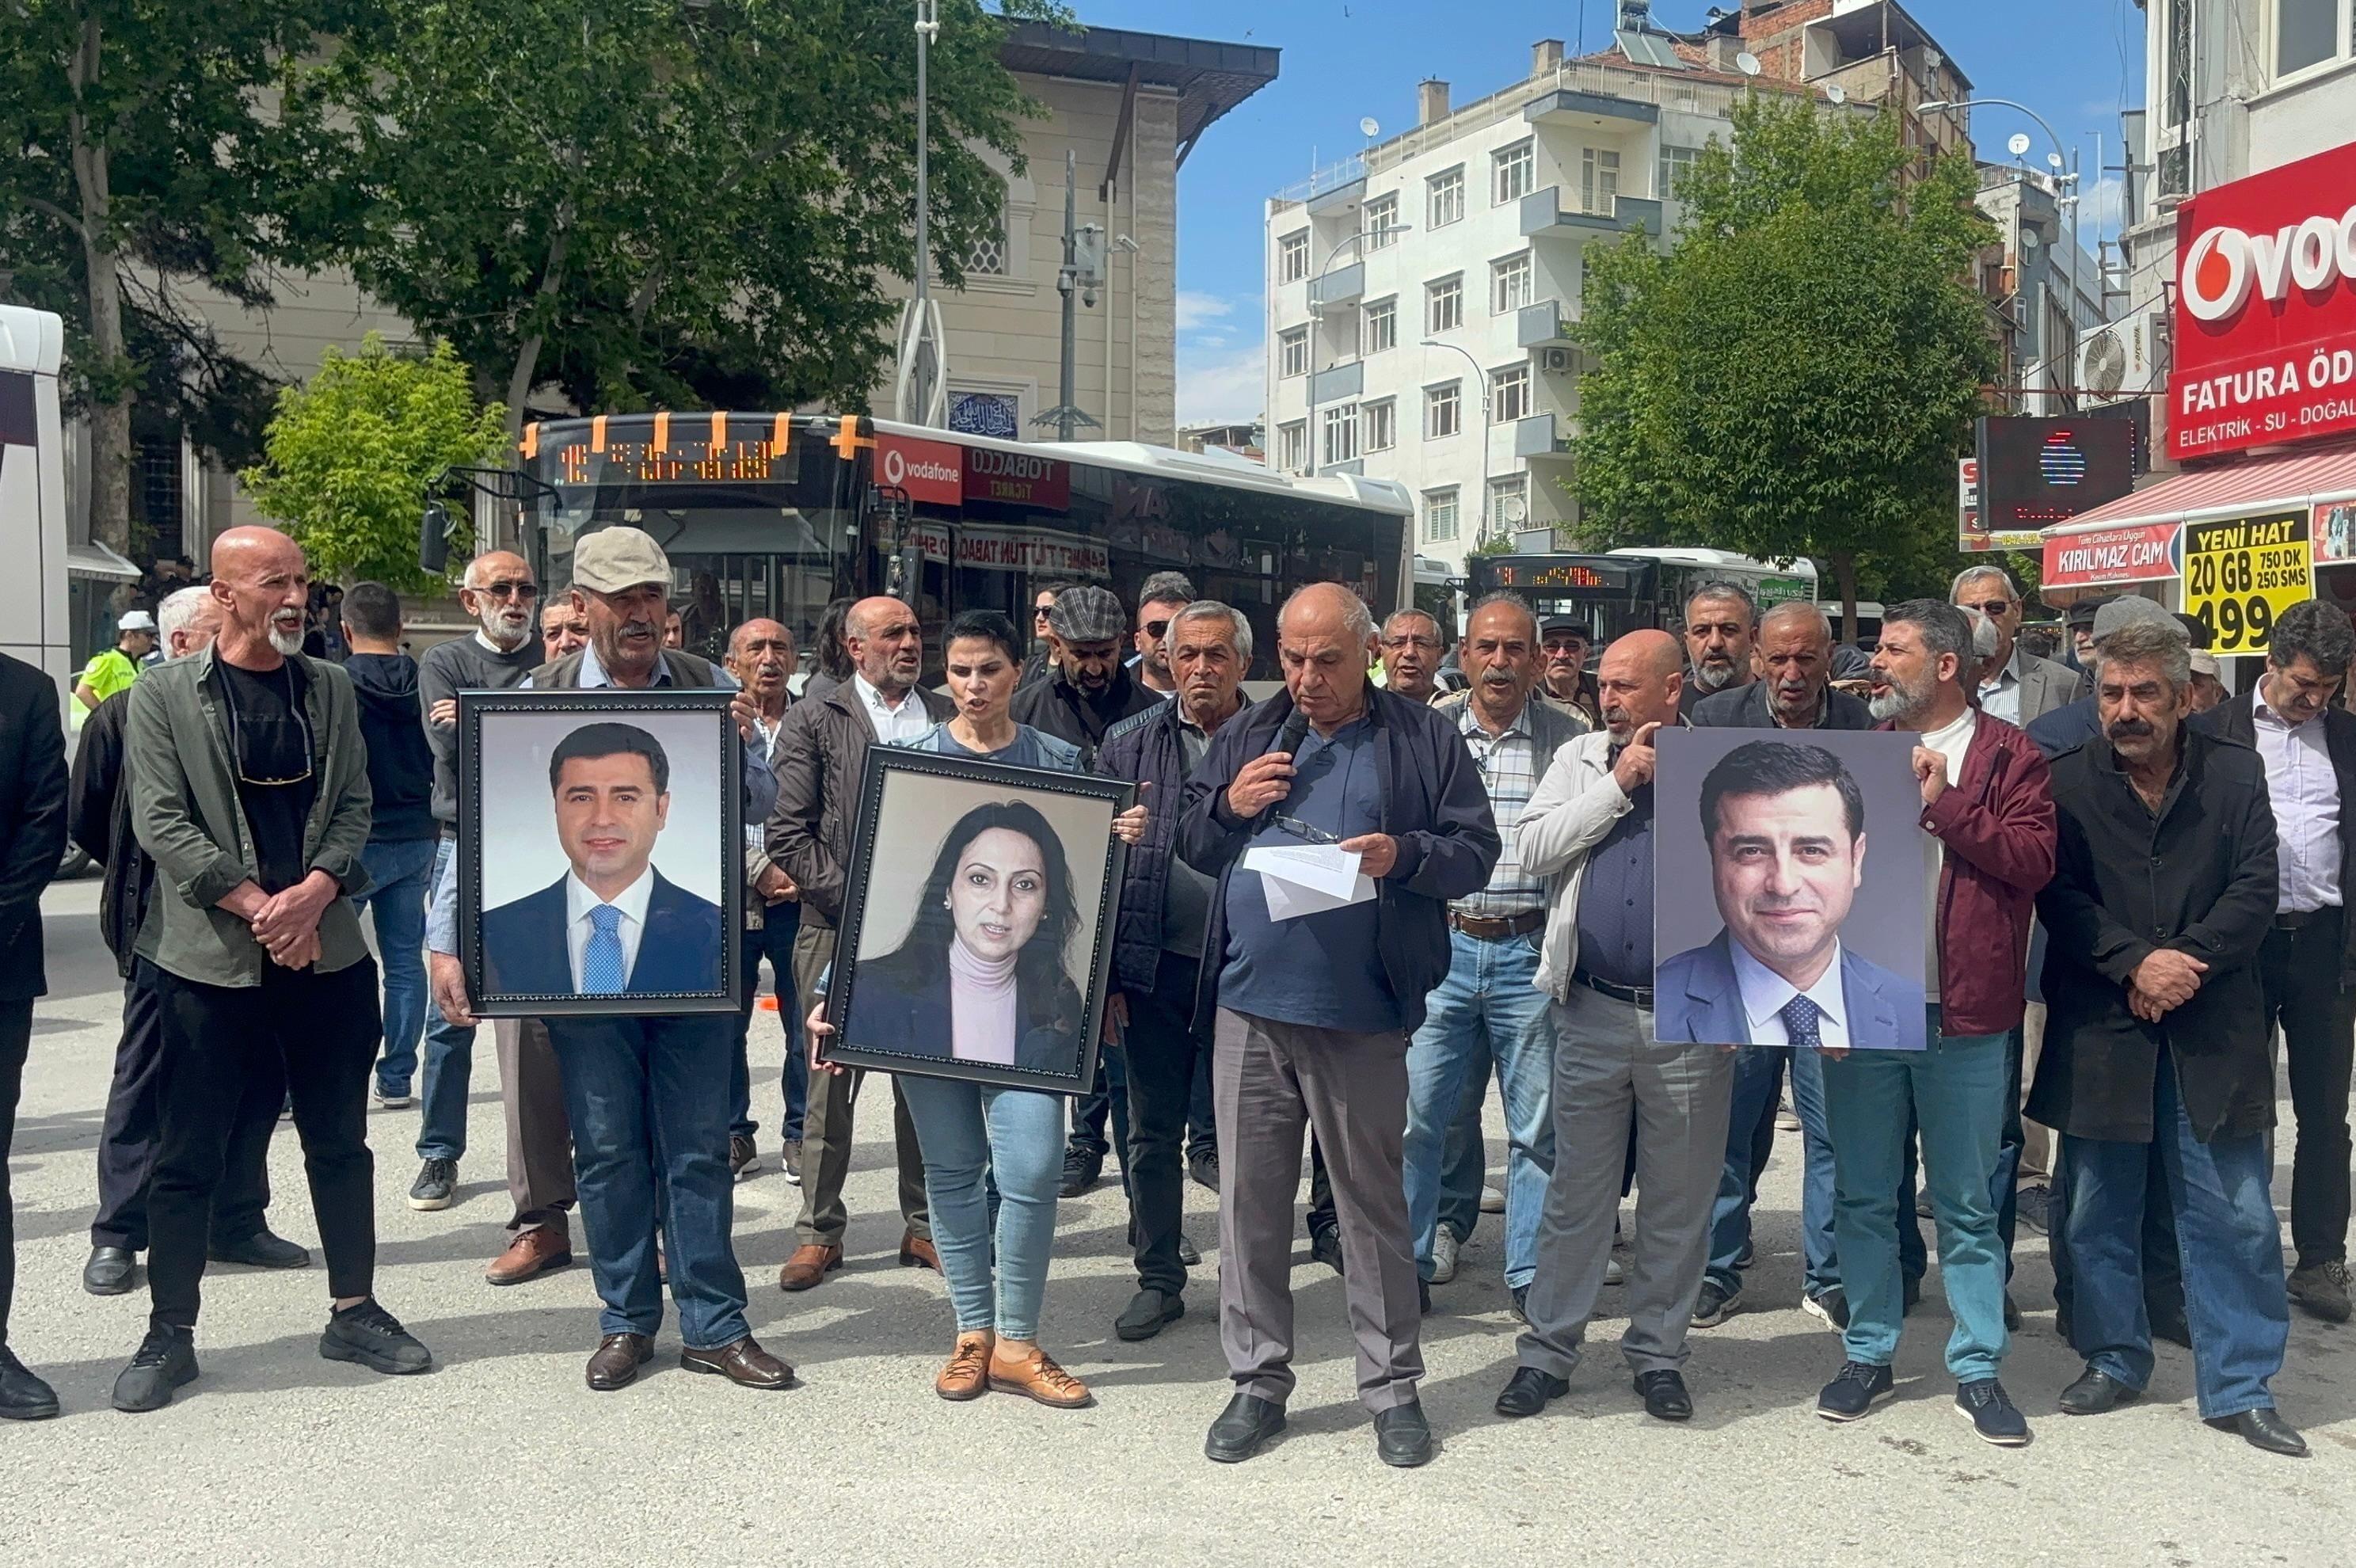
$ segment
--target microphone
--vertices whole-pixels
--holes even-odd
[[[1296,707],[1282,725],[1269,751],[1295,755],[1307,736],[1310,725],[1305,714]]]

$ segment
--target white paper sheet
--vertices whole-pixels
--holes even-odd
[[[1306,844],[1298,846],[1258,846],[1246,850],[1240,866],[1259,875],[1271,922],[1345,907],[1375,897],[1374,882],[1359,871],[1361,854],[1330,846]]]

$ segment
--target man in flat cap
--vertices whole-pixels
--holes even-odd
[[[1152,709],[1160,695],[1141,683],[1122,663],[1123,650],[1133,631],[1118,596],[1100,586],[1083,585],[1064,589],[1048,613],[1050,674],[1018,692],[1011,711],[1015,721],[1047,732],[1081,748],[1083,768],[1091,768],[1106,731],[1124,718]]]

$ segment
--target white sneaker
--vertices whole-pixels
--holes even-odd
[[[1624,1269],[1619,1257],[1615,1255],[1607,1257],[1607,1263],[1603,1282],[1606,1286],[1615,1286],[1623,1284],[1625,1280]]]
[[[1486,1214],[1503,1214],[1505,1210],[1505,1197],[1499,1188],[1484,1186],[1479,1204],[1480,1212]]]
[[[1782,1132],[1802,1132],[1802,1124],[1787,1093],[1780,1101],[1775,1122],[1777,1129]]]
[[[1433,1254],[1434,1264],[1430,1283],[1435,1284],[1451,1283],[1456,1275],[1461,1244],[1451,1227],[1441,1223],[1436,1227]]]

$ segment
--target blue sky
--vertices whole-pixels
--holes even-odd
[[[1526,76],[1531,42],[1559,36],[1576,47],[1582,20],[1590,50],[1605,43],[1615,0],[1472,0],[1452,5],[1391,0],[1074,0],[1083,23],[1277,47],[1283,51],[1280,78],[1210,130],[1182,171],[1180,194],[1179,407],[1181,420],[1253,416],[1260,404],[1261,202],[1268,194],[1358,148],[1357,121],[1372,114],[1389,134],[1413,124],[1416,82],[1430,75],[1448,80],[1462,103]],[[2145,14],[2129,0],[1911,0],[1909,9],[1975,82],[1978,95],[2022,101],[2078,145],[2089,191],[2081,236],[2091,251],[2098,220],[2105,235],[2116,230],[2115,178],[2096,189],[2097,134],[2103,165],[2118,162],[2118,112],[2141,102]],[[1974,118],[1983,156],[2002,157],[2005,139],[2017,128],[2038,138],[2032,160],[2045,154],[2044,136],[2019,116],[1991,107]],[[1660,23],[1684,31],[1699,27],[1710,0],[1655,0]]]

